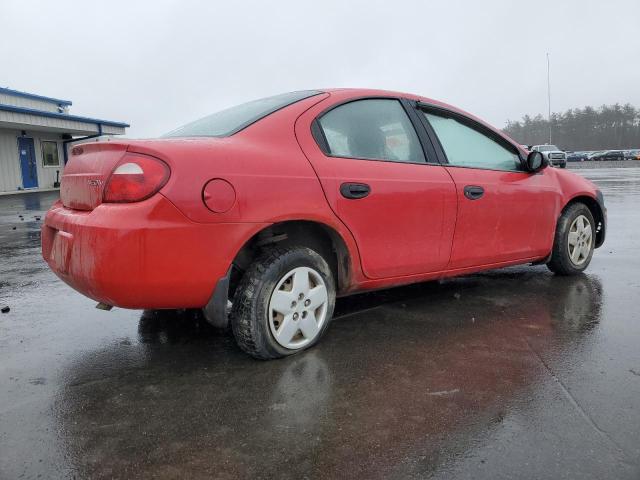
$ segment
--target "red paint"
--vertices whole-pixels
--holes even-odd
[[[235,202],[236,194],[232,185],[228,182],[222,179],[213,179],[206,184],[203,190],[203,200],[206,206],[214,213],[224,213],[230,210]]]
[[[547,168],[538,174],[446,167],[458,189],[458,212],[450,262],[448,267],[452,269],[469,267],[474,265],[515,260],[532,257],[544,257],[551,251],[556,222],[561,200],[561,192],[552,174],[553,169]],[[464,196],[463,189],[464,185],[480,185],[486,190],[481,200],[471,201]]]
[[[129,308],[174,308],[203,306],[207,301],[219,277],[225,275],[228,268],[226,258],[233,258],[245,240],[267,225],[256,223],[210,223],[202,224],[190,221],[169,201],[161,194],[141,202],[128,204],[102,204],[89,213],[68,209],[58,202],[48,212],[42,233],[43,255],[55,273],[76,290],[97,301]]]
[[[350,279],[340,294],[415,282],[543,259],[550,253],[556,221],[564,205],[576,196],[596,197],[595,185],[567,171],[548,168],[536,174],[325,157],[310,134],[312,120],[325,109],[349,99],[369,96],[406,98],[444,105],[415,95],[369,90],[331,90],[280,110],[228,138],[168,139],[88,143],[75,149],[62,177],[61,200],[48,211],[42,231],[43,256],[55,273],[74,288],[99,302],[130,308],[192,308],[205,306],[219,278],[226,274],[238,251],[256,234],[274,222],[304,220],[322,223],[342,238],[349,252]],[[145,200],[132,203],[105,203],[102,198],[111,173],[130,155],[157,159],[168,165],[171,175],[159,192]],[[362,200],[347,200],[338,193],[342,182],[362,182],[371,185],[371,194]],[[467,184],[480,185],[486,190],[483,199],[470,202],[461,191]]]

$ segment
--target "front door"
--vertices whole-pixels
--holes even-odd
[[[18,139],[18,150],[22,175],[23,188],[27,189],[32,188],[37,188],[38,186],[37,165],[35,155],[34,142],[32,138],[20,137]]]
[[[542,257],[551,252],[555,225],[556,190],[552,185],[546,172],[535,174],[524,172],[506,172],[478,169],[447,167],[458,187],[458,215],[450,264],[449,268],[454,269]]]
[[[497,263],[543,257],[551,251],[555,227],[555,213],[560,195],[552,176],[543,170],[537,173],[524,172],[517,149],[506,141],[468,120],[442,112],[424,111],[424,115],[437,137],[448,162],[446,169],[456,183],[458,198],[458,213],[449,269],[454,269],[487,265]]]
[[[397,99],[378,98],[353,101],[336,107],[319,117],[313,128],[320,144],[302,142],[304,151],[317,173],[331,208],[352,233],[359,249],[363,271],[368,278],[384,278],[432,272],[445,269],[448,262],[455,223],[456,205],[456,192],[454,183],[443,166],[436,164],[429,164],[416,132],[402,104]],[[300,137],[306,132],[308,127],[300,130]]]

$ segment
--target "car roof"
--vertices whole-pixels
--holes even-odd
[[[476,118],[472,114],[450,104],[431,98],[411,93],[406,92],[378,89],[356,88],[326,88],[317,90],[329,93],[339,93],[351,94],[352,98],[363,97],[374,97],[378,96],[383,97],[402,97],[441,107],[464,115],[478,120],[484,123],[481,119]]]

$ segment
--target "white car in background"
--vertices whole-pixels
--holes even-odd
[[[567,157],[566,153],[554,145],[544,144],[546,145],[535,145],[531,147],[531,151],[536,151],[541,152],[546,159],[547,159],[549,164],[555,166],[555,167],[566,168],[567,161]]]

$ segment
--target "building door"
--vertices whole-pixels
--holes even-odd
[[[34,142],[32,138],[20,137],[18,139],[18,147],[23,183],[23,188],[27,189],[30,188],[37,188],[38,186],[37,165],[35,155]]]

